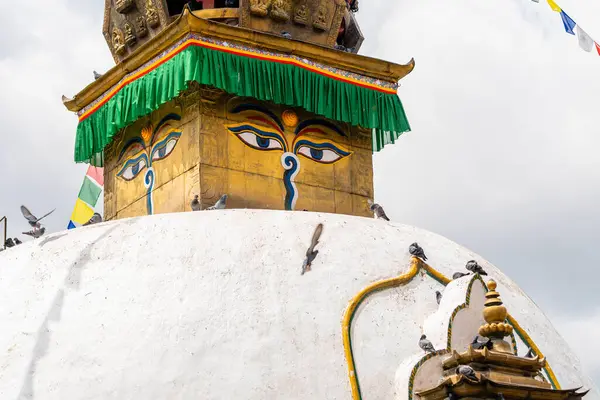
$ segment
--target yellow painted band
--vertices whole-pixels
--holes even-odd
[[[342,324],[342,338],[344,350],[348,368],[348,375],[350,382],[352,397],[353,400],[361,400],[362,398],[352,349],[351,336],[351,327],[354,315],[361,303],[370,295],[376,292],[403,285],[411,281],[421,269],[446,286],[451,280],[425,263],[420,259],[416,257],[412,257],[410,270],[406,273],[397,277],[385,279],[374,283],[361,290],[350,302],[344,314]],[[509,313],[508,318],[509,322],[526,344],[532,348],[540,358],[544,356],[530,337]],[[556,389],[561,389],[558,381],[548,362],[545,369],[552,383]]]

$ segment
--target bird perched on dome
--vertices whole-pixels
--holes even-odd
[[[22,232],[22,234],[30,236],[37,239],[38,238],[44,235],[45,231],[46,231],[45,227],[42,227],[38,229],[34,229],[28,232]]]
[[[434,352],[436,351],[431,342],[427,339],[425,334],[424,334],[420,337],[419,344],[420,348],[426,352]]]
[[[375,203],[370,200],[368,200],[368,204],[370,205],[370,210],[374,212],[375,217],[378,219],[383,219],[387,221],[391,221],[390,220],[387,216],[383,208],[379,204]]]
[[[14,238],[14,241],[15,245],[19,245],[23,243],[22,242],[20,239],[16,238]]]
[[[15,244],[12,238],[7,238],[5,241],[4,246],[7,248],[11,248],[15,246]]]
[[[44,215],[40,218],[35,217],[28,209],[28,208],[22,205],[21,207],[21,211],[23,215],[27,220],[30,226],[35,230],[40,228],[41,226],[40,221],[45,218],[51,214],[56,210],[54,209],[51,211]]]
[[[472,348],[476,350],[480,350],[486,348],[490,351],[493,347],[493,343],[488,337],[486,341],[482,342],[479,341],[479,336],[475,336],[472,343],[471,344]]]
[[[478,382],[479,380],[473,368],[469,366],[465,365],[461,365],[457,367],[456,372],[459,375],[463,376],[469,380]]]
[[[83,226],[87,226],[103,222],[102,216],[98,213],[94,213],[93,215],[88,222],[84,223]]]
[[[487,275],[487,274],[479,264],[474,260],[469,260],[466,265],[466,269],[474,273],[478,273],[480,275]]]
[[[437,291],[435,292],[436,296],[436,301],[438,305],[440,304],[442,297],[442,296],[441,292]]]
[[[310,245],[306,252],[306,257],[303,263],[301,276],[302,274],[303,276],[306,272],[311,271],[312,263],[316,257],[319,251],[314,249],[318,243],[323,230],[323,225],[321,222],[316,228],[313,234]]]
[[[200,211],[201,209],[201,204],[199,200],[199,195],[194,195],[194,197],[190,204],[192,211]]]
[[[292,39],[292,35],[288,32],[286,31],[282,31],[281,34],[284,38],[288,39]]]
[[[418,243],[414,241],[409,247],[409,253],[414,256],[418,257],[425,261],[427,260],[427,258],[422,247],[420,247]]]
[[[452,278],[453,280],[458,279],[462,277],[470,275],[468,274],[470,273],[455,272],[452,276]]]
[[[96,80],[97,80],[103,76],[103,75],[99,73],[94,70],[93,73],[95,81]]]
[[[209,207],[205,210],[221,210],[226,208],[226,204],[228,196],[227,194],[223,194],[220,199],[216,202],[214,206]]]

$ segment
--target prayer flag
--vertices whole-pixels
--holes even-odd
[[[589,52],[594,48],[594,43],[595,43],[590,36],[577,25],[576,28],[579,44],[579,45],[584,51]]]
[[[561,10],[560,13],[566,32],[570,34],[575,35],[574,31],[572,30],[575,28],[576,24],[565,12]]]
[[[91,166],[88,169],[78,196],[75,207],[68,225],[68,229],[73,229],[80,225],[84,224],[90,220],[94,213],[94,208],[103,189],[104,180],[103,173],[103,168]]]
[[[547,1],[549,5],[553,11],[560,12],[562,11],[560,7],[552,0],[547,0]]]

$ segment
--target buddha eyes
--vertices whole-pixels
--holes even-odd
[[[146,154],[143,154],[138,157],[127,161],[117,175],[127,181],[133,180],[147,165]]]
[[[331,164],[341,159],[350,155],[351,153],[343,150],[331,143],[326,142],[322,143],[316,143],[306,140],[301,140],[296,143],[295,148],[296,153],[314,161],[325,164]]]
[[[258,150],[268,151],[277,150],[285,150],[285,145],[283,139],[279,134],[263,130],[250,125],[243,125],[239,126],[228,127],[229,131],[231,132],[239,139],[248,146]]]
[[[181,132],[171,132],[166,138],[159,142],[153,147],[152,154],[152,161],[155,161],[163,159],[170,155],[174,149],[181,135]]]

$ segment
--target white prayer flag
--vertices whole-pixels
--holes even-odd
[[[592,38],[582,29],[577,24],[576,29],[579,45],[584,51],[589,52],[594,48],[594,42]]]

